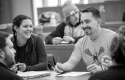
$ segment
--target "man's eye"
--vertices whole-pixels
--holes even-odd
[[[85,21],[85,23],[89,23],[91,21]]]
[[[80,21],[81,24],[83,24],[83,21]]]

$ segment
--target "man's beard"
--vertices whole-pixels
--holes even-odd
[[[85,27],[87,28],[83,28],[84,31],[86,35],[91,35],[92,34],[91,29],[90,27]]]
[[[9,67],[9,68],[13,65],[15,64],[15,60],[11,57],[8,55],[6,55],[5,60],[7,67]]]

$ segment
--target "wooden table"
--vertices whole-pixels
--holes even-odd
[[[31,79],[26,79],[29,80],[88,80],[88,79],[91,75],[92,74],[87,74],[74,77],[59,77],[55,76],[58,74],[56,72],[52,71],[50,71],[51,75],[49,76],[39,78]]]
[[[59,44],[57,45],[45,45],[47,54],[53,54],[54,58],[55,58],[56,62],[60,62],[63,63],[67,61],[68,61],[68,60],[70,57],[74,48],[74,44]],[[74,71],[86,71],[86,66],[83,61],[82,58],[81,60],[78,64],[73,70]],[[60,60],[59,61],[59,59],[60,59]]]

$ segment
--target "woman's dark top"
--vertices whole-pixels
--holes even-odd
[[[47,56],[44,44],[42,40],[38,35],[34,34],[33,33],[29,39],[28,39],[26,44],[23,46],[18,46],[13,36],[12,41],[14,43],[14,47],[16,51],[15,58],[16,62],[25,63],[26,65],[26,70],[24,71],[36,71],[47,70]]]

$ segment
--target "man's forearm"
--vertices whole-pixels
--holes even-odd
[[[64,72],[65,71],[71,71],[74,67],[74,65],[69,62],[65,62],[63,65]]]

